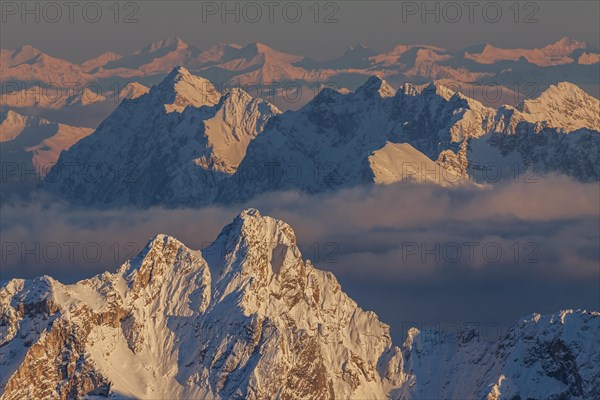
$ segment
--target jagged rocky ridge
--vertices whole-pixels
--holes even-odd
[[[437,83],[426,85],[404,84],[397,90],[375,75],[354,92],[344,93],[327,88],[301,110],[280,114],[275,106],[235,88],[221,95],[208,80],[194,76],[180,66],[147,94],[127,100],[92,134],[62,154],[43,187],[77,204],[150,206],[157,204],[169,206],[196,205],[245,201],[261,193],[279,190],[300,190],[313,193],[368,183],[425,182],[447,186],[474,182],[488,184],[523,174],[563,173],[583,181],[600,181],[600,161],[597,155],[600,148],[600,102],[568,82],[552,87],[538,98],[526,101],[517,107],[505,106],[495,110]]]
[[[551,88],[538,99],[527,102],[519,109],[508,106],[495,110],[437,83],[417,86],[405,83],[397,92],[381,78],[372,77],[355,92],[344,94],[331,89],[324,89],[315,100],[296,112],[289,112],[273,120],[249,147],[245,157],[221,200],[236,198],[246,200],[261,192],[277,189],[298,189],[313,192],[371,182],[375,179],[370,158],[386,147],[386,143],[407,143],[442,167],[441,172],[412,157],[407,158],[403,166],[416,169],[417,180],[445,184],[455,182],[454,175],[460,175],[468,182],[493,183],[531,170],[538,175],[550,172],[569,175],[584,181],[598,181],[600,177],[600,161],[597,155],[600,148],[600,102],[577,87],[566,83]],[[527,111],[544,109],[546,102],[550,119],[536,119],[548,116],[540,111],[532,115]],[[246,179],[256,176],[257,165],[262,167],[260,179]]]
[[[109,272],[67,286],[47,276],[31,280],[12,279],[0,289],[0,365],[2,369],[0,388],[3,399],[106,397],[118,398],[327,399],[341,398],[374,399],[486,398],[491,399],[590,399],[600,394],[599,355],[597,349],[600,313],[567,310],[553,316],[534,315],[518,322],[499,341],[487,342],[474,331],[465,331],[456,339],[411,328],[405,343],[399,347],[392,345],[388,327],[372,312],[363,310],[344,293],[332,273],[318,270],[300,254],[292,228],[284,222],[260,214],[252,208],[241,213],[210,246],[200,251],[192,250],[171,236],[159,235],[152,239],[139,255],[122,265],[114,274]]]

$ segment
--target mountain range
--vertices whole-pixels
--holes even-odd
[[[171,236],[157,234],[138,255],[125,263],[115,272],[107,272],[67,286],[47,276],[29,280],[12,279],[0,288],[0,388],[3,399],[42,398],[97,398],[316,399],[444,399],[591,399],[600,396],[599,312],[565,310],[545,317],[535,313],[516,322],[503,334],[492,339],[473,328],[451,335],[446,332],[409,329],[404,344],[393,345],[387,326],[371,311],[363,310],[347,296],[332,273],[319,270],[302,257],[293,228],[285,223],[248,208],[225,227],[215,241],[203,250],[193,250]]]
[[[590,44],[566,37],[545,47],[533,49],[505,49],[486,44],[455,51],[427,45],[398,45],[388,51],[378,52],[361,45],[352,46],[342,55],[331,60],[316,61],[304,56],[276,50],[263,43],[251,43],[246,45],[219,43],[201,50],[176,36],[156,41],[130,54],[120,55],[109,51],[79,64],[51,56],[31,46],[24,46],[16,50],[0,49],[0,72],[3,96],[14,94],[2,99],[2,104],[18,109],[28,107],[35,95],[35,87],[51,88],[63,100],[54,102],[54,108],[76,92],[92,90],[94,103],[89,107],[97,111],[84,126],[95,127],[118,103],[113,100],[127,83],[137,82],[149,86],[158,83],[176,66],[184,66],[193,73],[211,80],[221,91],[234,87],[246,89],[255,97],[262,97],[271,101],[283,110],[299,108],[315,96],[322,85],[354,90],[372,75],[378,75],[397,87],[406,81],[418,84],[438,81],[488,105],[498,107],[501,103],[515,105],[526,98],[536,97],[552,84],[567,80],[598,96],[597,68],[600,61],[600,51]],[[39,103],[37,109],[46,110],[50,105]]]
[[[418,85],[407,83],[396,89],[380,77],[372,76],[354,92],[323,88],[315,98],[298,110],[281,113],[275,106],[238,88],[220,93],[209,80],[193,75],[183,67],[177,67],[161,82],[146,93],[124,101],[94,132],[63,151],[42,186],[75,204],[103,206],[196,206],[217,203],[243,202],[263,193],[282,190],[297,190],[314,193],[372,183],[426,182],[448,186],[477,184],[485,185],[531,173],[539,175],[549,173],[565,174],[582,181],[600,181],[600,167],[597,155],[600,147],[600,101],[572,84],[564,82],[553,85],[536,98],[524,101],[515,107],[505,106],[494,109],[438,83]]]

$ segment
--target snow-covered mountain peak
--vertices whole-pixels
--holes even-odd
[[[560,39],[554,43],[549,44],[546,48],[552,48],[561,50],[566,52],[589,47],[589,43],[583,41],[579,41],[567,36]]]
[[[431,98],[437,96],[447,101],[453,98],[468,99],[467,97],[456,91],[442,84],[441,82],[436,81],[428,84],[423,84],[405,83],[401,85],[396,94],[398,96],[410,96],[415,97],[423,95],[431,97],[424,97],[424,99]]]
[[[396,94],[396,90],[391,86],[383,79],[379,76],[373,75],[362,85],[355,91],[356,94],[360,94],[369,97],[377,96],[383,98],[392,97]]]
[[[576,85],[566,82],[561,82],[555,85],[551,85],[535,99],[525,100],[517,106],[518,110],[525,114],[524,118],[529,121],[535,121],[546,122],[550,127],[562,129],[567,132],[570,132],[582,128],[588,128],[596,131],[600,131],[600,100],[588,94]]]
[[[396,95],[399,96],[404,95],[411,96],[415,96],[421,93],[425,85],[419,85],[411,83],[403,83],[397,91]]]
[[[40,297],[50,293],[54,298],[39,305],[26,303],[27,314],[18,307],[17,300],[29,291],[35,281],[13,282],[0,289],[0,316],[10,335],[5,338],[0,358],[3,368],[0,387],[7,398],[44,398],[97,395],[132,398],[249,398],[311,398],[316,399],[355,398],[378,399],[387,397],[389,391],[405,382],[401,352],[391,344],[388,326],[382,323],[373,312],[365,312],[344,293],[333,275],[316,269],[302,261],[299,251],[292,244],[269,251],[269,235],[249,242],[249,230],[276,233],[288,226],[284,222],[260,215],[257,210],[245,210],[229,226],[231,241],[240,245],[227,249],[223,255],[210,253],[210,249],[191,251],[167,235],[156,236],[139,256],[126,263],[114,274],[106,273],[73,285],[39,286]],[[207,267],[218,258],[228,269],[225,275],[216,275],[213,266]],[[40,334],[27,330],[35,323],[44,331]],[[35,377],[47,385],[37,385]]]
[[[462,99],[466,99],[467,97],[452,89],[446,86],[441,83],[436,81],[425,86],[422,91],[423,94],[435,94],[439,96],[448,101],[454,97]]]
[[[347,56],[358,57],[367,57],[375,55],[376,53],[375,51],[367,47],[363,44],[361,43],[356,44],[356,45],[348,47],[344,54],[344,56],[349,57]]]
[[[370,171],[373,177],[373,181],[378,184],[390,184],[399,182],[432,183],[442,186],[450,186],[465,183],[465,179],[459,175],[450,170],[445,169],[407,143],[394,143],[387,141],[383,147],[370,154],[368,158]]]
[[[5,112],[0,113],[0,127],[2,128],[0,132],[0,142],[10,140],[16,136],[14,135],[21,132],[26,125],[29,118],[10,109]],[[47,123],[49,122],[44,119],[39,119]]]
[[[248,60],[250,60],[256,57],[262,62],[281,66],[285,64],[292,63],[302,60],[303,56],[292,54],[277,50],[264,43],[259,42],[255,42],[247,45],[240,49],[239,54]]]
[[[137,54],[148,54],[156,52],[160,50],[166,49],[173,50],[178,50],[185,49],[189,47],[187,43],[182,40],[179,36],[172,36],[159,40],[157,40],[141,50],[138,51]]]
[[[91,72],[98,68],[104,67],[104,66],[113,61],[115,61],[123,57],[123,56],[114,52],[107,51],[102,53],[101,54],[86,61],[81,64],[82,69],[87,72]]]
[[[38,49],[30,45],[24,45],[13,51],[11,57],[14,63],[20,63],[25,62],[43,53]]]
[[[24,131],[26,127],[33,124],[41,125],[49,125],[50,121],[40,117],[36,117],[24,116],[10,109],[5,112],[0,113],[0,142],[6,142],[14,139]]]
[[[537,99],[540,100],[549,101],[553,98],[557,96],[563,98],[569,98],[580,99],[590,101],[595,98],[587,93],[576,85],[569,82],[564,81],[558,83],[555,85],[551,85],[544,91],[540,95]],[[526,105],[529,100],[525,100],[524,103]]]
[[[155,251],[160,252],[164,252],[166,248],[174,246],[177,247],[186,247],[184,244],[174,237],[167,234],[158,234],[151,238],[140,254],[144,257],[149,253]]]
[[[237,53],[244,47],[240,45],[233,43],[227,43],[222,42],[215,44],[200,52],[197,58],[197,61],[202,64],[203,63],[210,63],[227,61],[231,57],[232,53]]]
[[[201,77],[192,75],[185,67],[179,66],[173,69],[164,79],[161,83],[151,89],[150,93],[154,96],[162,97],[165,102],[165,109],[169,112],[181,112],[189,105],[196,107],[200,107],[205,105],[212,106],[219,102],[221,95],[210,81]]]
[[[259,53],[266,53],[275,51],[275,50],[266,44],[265,44],[261,42],[254,42],[256,43],[249,44],[248,47],[250,48],[254,48]]]
[[[225,113],[232,114],[237,114],[241,115],[247,113],[256,116],[256,113],[266,113],[270,115],[275,115],[282,112],[274,105],[260,98],[254,98],[246,91],[240,88],[233,88],[226,91],[222,96],[219,103],[219,107],[225,109]],[[246,128],[244,123],[249,121],[237,120],[236,122],[238,128]],[[256,131],[252,136],[254,136],[260,132]],[[259,128],[263,128],[261,124]]]
[[[177,272],[178,266],[185,265],[194,264],[194,260],[200,259],[200,252],[189,249],[187,246],[174,237],[164,234],[159,234],[152,238],[140,253],[134,258],[128,262],[122,270],[126,279],[134,285],[144,288],[150,284],[159,285],[166,280],[174,280],[173,274]]]
[[[119,96],[120,99],[134,100],[148,93],[150,89],[144,85],[138,82],[130,82],[120,91]]]
[[[163,80],[162,82],[173,83],[180,81],[184,81],[193,82],[194,78],[198,78],[202,79],[204,78],[197,77],[190,73],[188,69],[182,66],[175,66],[171,71]]]
[[[220,102],[241,103],[248,103],[255,99],[247,92],[243,89],[239,88],[233,88],[226,91],[222,96]]]
[[[203,253],[211,268],[215,277],[218,277],[215,289],[215,297],[224,298],[231,293],[241,293],[250,308],[261,307],[264,303],[266,294],[280,292],[281,288],[279,282],[289,280],[294,280],[304,273],[305,267],[299,250],[296,244],[296,237],[293,230],[287,223],[268,216],[262,216],[257,209],[247,209],[239,214],[232,223],[226,226],[218,237]]]
[[[264,216],[256,209],[251,208],[243,211],[235,218],[233,222],[224,228],[216,242],[227,245],[228,249],[231,245],[231,240],[235,242],[235,247],[241,244],[245,246],[252,246],[256,244],[261,244],[271,248],[281,245],[296,245],[296,237],[294,231],[287,223],[268,216]]]
[[[82,106],[87,106],[96,103],[104,102],[107,99],[101,93],[97,93],[86,86],[83,90],[69,97],[66,101],[66,106],[73,106],[77,105]]]
[[[28,280],[14,279],[0,287],[0,319],[2,323],[0,392],[4,398],[79,398],[103,396],[107,398],[248,398],[364,399],[515,398],[565,398],[581,400],[595,398],[599,395],[597,337],[600,313],[566,310],[549,316],[533,315],[512,325],[503,336],[491,341],[480,336],[474,328],[458,334],[459,340],[448,339],[444,332],[410,329],[402,349],[393,345],[388,326],[380,321],[375,313],[362,310],[343,290],[332,273],[318,270],[303,260],[286,223],[251,209],[241,212],[212,245],[225,239],[229,246],[217,253],[212,246],[201,251],[191,250],[172,236],[156,235],[138,256],[122,265],[115,273],[105,273],[68,286],[47,277]]]
[[[81,178],[57,180],[46,185],[49,190],[64,193],[69,192],[69,197],[76,199],[83,195],[93,202],[100,202],[100,198],[127,203],[166,203],[168,198],[187,204],[205,204],[213,201],[222,182],[234,173],[245,156],[248,145],[263,130],[270,118],[280,113],[276,107],[259,98],[253,98],[241,89],[234,89],[222,96],[208,80],[191,74],[187,69],[180,67],[175,69],[160,83],[134,101],[126,100],[101,124],[89,140],[79,142],[76,149],[62,154],[58,164],[71,159],[94,161],[106,167],[120,160],[127,160],[129,166],[135,164],[139,179],[134,182],[128,179],[112,180],[108,177],[100,179],[89,192],[76,189],[73,182]],[[156,187],[157,182],[162,182],[160,188]]]

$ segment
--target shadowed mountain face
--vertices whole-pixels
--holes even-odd
[[[208,80],[192,75],[183,66],[173,70],[162,82],[147,93],[132,99],[125,100],[99,127],[90,137],[77,143],[72,149],[63,153],[45,181],[46,188],[56,193],[64,193],[65,198],[88,203],[116,205],[187,205],[206,204],[212,202],[222,181],[234,173],[244,156],[249,142],[260,133],[269,119],[280,112],[276,107],[260,99],[255,99],[239,88],[221,94]],[[90,165],[94,170],[94,176],[90,178]]]
[[[59,158],[60,153],[93,132],[91,128],[78,127],[52,122],[40,117],[22,115],[13,111],[9,110],[0,115],[0,154],[2,161],[2,199],[16,193],[25,195],[39,184]]]
[[[114,273],[107,272],[68,286],[46,276],[31,280],[12,279],[0,288],[0,364],[3,370],[0,385],[3,398],[68,398],[97,395],[118,398],[214,398],[218,399],[309,398],[419,399],[440,398],[594,398],[600,391],[597,370],[599,356],[596,350],[600,314],[583,311],[565,311],[549,316],[532,315],[514,324],[505,337],[491,341],[470,330],[451,337],[441,332],[422,332],[410,328],[406,341],[400,348],[391,343],[389,328],[372,312],[363,310],[345,294],[333,274],[319,270],[302,258],[293,229],[285,222],[261,215],[256,209],[245,210],[210,245],[201,251],[190,249],[173,237],[157,234],[138,255],[125,263]]]
[[[315,193],[370,183],[389,184],[409,181],[447,186],[494,183],[526,172],[566,174],[582,181],[600,181],[597,153],[600,141],[599,101],[569,82],[552,86],[539,97],[523,102],[516,108],[509,106],[493,109],[438,83],[420,85],[404,84],[397,90],[380,77],[372,76],[354,92],[345,93],[324,88],[316,98],[299,110],[281,114],[276,107],[237,88],[221,93],[207,80],[178,67],[148,92],[122,102],[94,133],[63,153],[44,183],[44,188],[77,205],[116,206],[136,205],[146,207],[154,205],[173,207],[243,202],[263,193],[284,190],[296,190]],[[92,165],[101,173],[90,180],[87,165]]]

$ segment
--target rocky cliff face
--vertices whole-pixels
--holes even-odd
[[[476,398],[591,399],[600,393],[598,338],[600,314],[581,311],[566,311],[550,316],[534,315],[515,324],[505,336],[491,342],[470,330],[453,339],[438,332],[421,332],[412,328],[401,348],[392,344],[388,328],[373,312],[365,311],[347,296],[331,273],[316,269],[301,257],[292,228],[284,222],[260,214],[256,209],[242,212],[211,245],[200,251],[190,249],[171,236],[159,235],[152,239],[139,255],[122,265],[115,273],[107,273],[67,286],[47,277],[30,280],[11,280],[0,289],[0,388],[3,399],[42,398],[70,399],[91,396],[119,398],[182,398],[383,399]]]
[[[135,258],[125,264],[114,274],[107,273],[67,287],[47,277],[32,281],[12,280],[0,292],[3,333],[1,360],[6,376],[3,380],[3,398],[14,399],[28,396],[69,398],[75,395],[114,393],[125,397],[148,398],[350,398],[383,398],[390,388],[403,383],[402,358],[398,349],[392,346],[388,326],[380,322],[374,313],[364,311],[342,291],[332,274],[316,269],[301,257],[293,230],[284,222],[262,216],[255,210],[247,210],[226,227],[216,241],[202,252],[191,250],[172,237],[159,235]]]

